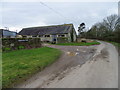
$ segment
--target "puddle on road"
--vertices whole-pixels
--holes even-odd
[[[75,52],[67,52],[67,55],[70,56],[75,56],[79,53]]]

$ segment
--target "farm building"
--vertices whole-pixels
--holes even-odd
[[[76,41],[76,32],[74,28],[73,24],[64,24],[62,25],[47,26],[40,27],[36,27],[24,28],[19,32],[19,35],[22,35],[22,37],[32,38],[36,37],[40,37],[41,39],[41,41],[52,42],[59,43],[72,42]]]
[[[11,31],[3,29],[0,29],[0,38],[15,38],[17,34],[16,32]]]

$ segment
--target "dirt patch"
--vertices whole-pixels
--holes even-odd
[[[109,54],[107,50],[105,48],[101,50],[101,57],[103,58],[107,58]]]
[[[93,58],[91,61],[93,60],[94,61],[101,60],[105,60],[103,61],[109,62],[108,56],[109,58],[109,53],[107,49],[105,48],[103,48],[99,54],[94,57]]]
[[[70,56],[75,56],[78,55],[74,52],[67,52],[67,55]]]

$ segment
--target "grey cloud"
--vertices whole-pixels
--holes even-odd
[[[75,26],[77,30],[77,26],[82,22],[85,22],[87,26],[88,27],[92,27],[90,26],[97,22],[102,20],[102,19],[108,15],[107,13],[108,13],[107,11],[111,9],[109,8],[116,8],[117,10],[117,3],[115,2],[110,2],[106,3],[106,2],[101,3],[99,2],[87,3],[77,2],[73,3],[69,2],[63,3],[65,2],[45,2],[45,4],[49,6],[49,7],[53,9],[53,10],[52,10],[47,7],[43,5],[38,2],[21,2],[13,3],[15,2],[11,2],[7,3],[3,3],[3,9],[2,13],[3,17],[2,18],[3,26],[20,27],[34,26],[38,25],[39,23],[43,23],[47,25],[55,24],[72,23],[75,25]],[[62,15],[58,15],[58,14],[54,12],[54,10],[56,11]]]

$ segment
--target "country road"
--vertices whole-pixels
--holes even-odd
[[[48,67],[43,70],[43,71],[38,73],[34,75],[29,79],[25,81],[25,82],[18,85],[15,85],[14,88],[118,88],[118,53],[116,49],[113,45],[106,42],[100,41],[101,43],[100,45],[88,46],[65,46],[49,45],[45,45],[49,47],[57,48],[63,51],[63,55],[61,56],[59,60],[58,60],[54,63]]]

